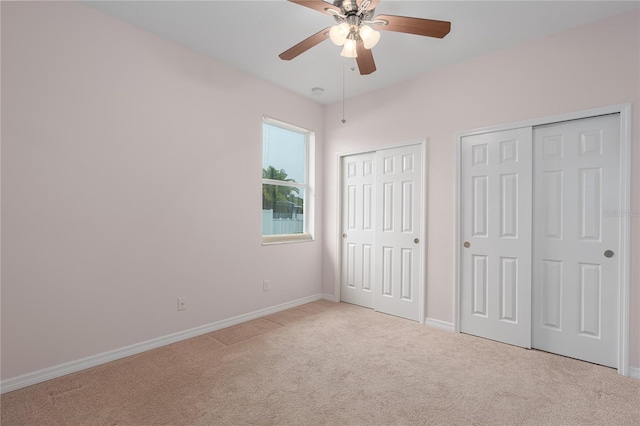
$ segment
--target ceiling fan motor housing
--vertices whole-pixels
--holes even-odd
[[[341,15],[333,14],[334,18],[338,23],[347,22],[352,27],[358,28],[364,21],[369,21],[372,17],[375,9],[365,10],[359,8],[355,0],[346,0],[344,1],[338,1],[334,2],[335,6],[339,7],[341,11]]]
[[[334,0],[334,5],[338,7],[342,10],[344,14],[350,13],[357,13],[358,9],[357,1],[355,0],[336,0],[335,2]]]

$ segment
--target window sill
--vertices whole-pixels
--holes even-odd
[[[269,235],[262,235],[262,245],[266,245],[281,244],[291,243],[308,242],[313,241],[312,235],[307,233],[300,234],[291,234]]]

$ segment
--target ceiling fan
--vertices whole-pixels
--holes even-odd
[[[438,38],[442,38],[449,33],[451,25],[449,21],[443,21],[392,15],[378,15],[374,17],[374,11],[380,0],[336,0],[332,2],[321,0],[287,0],[292,2],[332,16],[336,19],[337,25],[325,28],[280,54],[279,57],[284,60],[291,60],[330,37],[335,44],[343,46],[341,56],[355,58],[361,75],[372,74],[377,69],[370,49],[379,41],[380,33],[374,29],[405,33]]]

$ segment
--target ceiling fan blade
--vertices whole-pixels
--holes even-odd
[[[329,12],[327,12],[327,9],[331,9],[339,13],[341,13],[340,9],[333,5],[322,0],[287,0],[289,1],[315,10],[327,14],[332,14]]]
[[[287,50],[280,54],[279,57],[283,60],[289,60],[293,59],[304,52],[320,43],[328,38],[329,38],[329,33],[330,27],[328,27],[311,36]]]
[[[367,75],[372,73],[377,70],[375,64],[371,50],[364,47],[364,43],[360,40],[358,40],[356,46],[356,50],[357,54],[356,61],[361,75]]]
[[[375,29],[379,30],[399,32],[438,38],[442,38],[450,32],[451,22],[411,17],[398,16],[394,15],[379,15],[374,17],[374,21],[379,20],[387,21],[388,25],[374,24]]]

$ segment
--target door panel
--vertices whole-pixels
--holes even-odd
[[[374,230],[373,226],[375,218],[374,199],[375,170],[374,153],[366,153],[343,158],[343,210],[342,259],[341,300],[371,308],[373,307]]]
[[[500,302],[499,300],[500,311],[499,320],[516,322],[518,315],[518,305],[517,301],[518,289],[518,258],[501,257],[500,280]]]
[[[462,252],[460,330],[464,332],[519,346],[530,347],[531,323],[531,166],[531,127],[513,130],[463,137],[461,148],[462,240],[457,243],[463,245]]]
[[[374,297],[374,310],[414,320],[419,320],[419,289],[422,284],[421,271],[422,248],[421,235],[422,183],[421,156],[422,151],[421,144],[376,152],[376,162],[380,171],[376,176],[376,185],[379,190],[377,196],[377,211],[381,219],[376,228],[375,236],[376,250],[376,276],[381,279],[380,287],[376,291]]]
[[[537,127],[534,131],[534,203],[535,207],[534,236],[533,326],[532,345],[536,348],[613,367],[617,366],[618,336],[619,264],[615,254],[620,253],[619,230],[621,225],[619,216],[605,216],[602,212],[619,209],[619,178],[620,148],[619,115],[610,115]],[[613,250],[614,256],[610,258],[604,256],[605,250]]]

